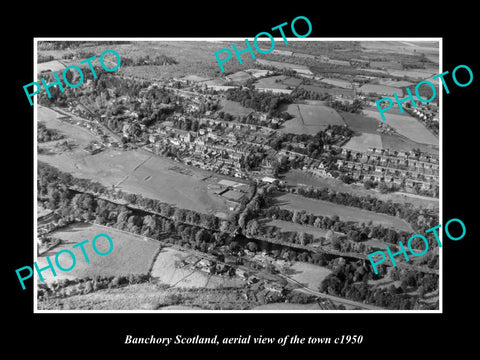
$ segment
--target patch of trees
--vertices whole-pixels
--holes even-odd
[[[280,106],[284,104],[289,104],[293,101],[290,96],[285,94],[275,94],[267,92],[260,92],[250,89],[233,88],[226,91],[225,95],[227,100],[236,101],[245,107],[252,108],[257,111],[264,112],[271,116],[281,116]]]
[[[57,140],[64,138],[63,134],[59,134],[56,130],[46,128],[45,124],[39,123],[37,125],[37,138],[40,143],[52,141]]]
[[[416,301],[418,297],[413,297],[404,293],[403,289],[397,288],[393,285],[389,289],[374,288],[366,282],[372,278],[372,272],[366,269],[365,265],[361,265],[357,263],[346,263],[345,265],[337,266],[332,273],[325,278],[319,287],[319,291],[335,296],[338,296],[350,299],[354,301],[363,302],[386,308],[395,309],[409,310],[414,308]]]

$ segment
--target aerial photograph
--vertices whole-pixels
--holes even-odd
[[[440,73],[441,42],[437,39],[289,39],[288,46],[279,39],[270,53],[240,53],[241,64],[231,47],[246,48],[244,39],[114,38],[76,40],[36,39],[36,81],[44,86],[35,97],[36,135],[36,262],[43,278],[36,277],[35,307],[40,312],[84,311],[151,312],[219,311],[276,312],[435,310],[440,309],[439,248],[433,235],[426,236],[430,248],[423,256],[387,258],[374,269],[368,255],[377,251],[400,252],[399,243],[440,223],[440,79],[432,77]],[[220,67],[214,53],[227,47],[233,56]],[[393,98],[393,106],[381,114],[382,98]],[[410,244],[420,254],[426,245],[417,238]],[[415,87],[426,79],[435,86]],[[393,96],[404,99],[411,93],[413,97],[399,104]]]

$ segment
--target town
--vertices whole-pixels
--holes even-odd
[[[150,303],[114,304],[105,292],[105,307],[171,311],[182,308],[208,309],[302,309],[325,310],[360,309],[432,309],[438,307],[438,252],[433,251],[411,262],[380,263],[373,274],[367,254],[388,249],[396,250],[396,245],[439,222],[439,104],[437,99],[413,108],[406,103],[404,114],[393,104],[389,121],[383,121],[374,103],[383,97],[415,88],[415,83],[438,73],[438,43],[384,43],[294,41],[239,64],[230,63],[226,72],[220,72],[210,57],[216,42],[151,42],[152,51],[138,42],[42,42],[39,47],[43,61],[37,65],[38,74],[49,80],[68,66],[87,66],[79,61],[113,47],[123,62],[115,73],[96,68],[97,79],[88,71],[81,86],[63,91],[52,85],[50,94],[38,93],[38,182],[38,264],[45,267],[48,257],[75,241],[71,231],[85,238],[104,232],[117,241],[111,255],[78,265],[66,276],[48,277],[39,287],[39,305],[44,309],[80,306],[91,292],[102,294],[105,289],[125,294],[135,289],[162,294]],[[419,89],[420,96],[428,99],[428,89]],[[417,50],[405,53],[405,46]]]

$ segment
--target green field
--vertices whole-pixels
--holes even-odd
[[[356,151],[362,152],[366,152],[372,147],[378,149],[382,149],[382,140],[380,134],[362,133],[363,134],[353,136],[347,143],[343,145],[344,148]]]
[[[345,122],[352,130],[356,132],[363,133],[377,134],[378,125],[378,121],[374,118],[365,116],[361,114],[349,113],[350,112],[339,111],[339,113]]]
[[[289,104],[287,108],[283,110],[291,114],[295,118],[286,121],[280,131],[285,133],[302,134],[308,134],[313,135],[326,128],[330,125],[343,125],[345,124],[339,114],[333,109],[327,106],[321,105],[297,104]]]
[[[380,134],[382,139],[383,149],[389,149],[397,151],[410,151],[413,149],[420,149],[420,151],[432,154],[437,156],[439,155],[439,151],[438,147],[431,145],[423,144],[401,138],[395,135]]]
[[[220,103],[221,107],[221,111],[228,113],[234,116],[246,116],[254,111],[253,109],[242,106],[241,104],[235,101],[228,100],[224,99],[222,99]]]
[[[386,119],[385,123],[392,127],[400,134],[416,142],[425,144],[438,146],[439,142],[438,137],[434,136],[425,126],[416,119],[407,115],[399,115],[386,111],[384,115]],[[366,116],[370,116],[380,121],[382,121],[381,115],[377,108],[367,108],[362,111]]]
[[[383,201],[388,201],[390,200],[397,203],[411,203],[415,206],[419,207],[436,208],[440,207],[438,199],[429,198],[427,199],[408,196],[396,193],[381,194],[379,191],[372,189],[365,189],[363,185],[351,184],[346,184],[339,180],[331,178],[322,178],[311,175],[299,170],[294,169],[285,174],[285,179],[289,185],[321,188],[326,187],[340,192],[347,193],[358,196],[368,196],[375,197]]]
[[[318,239],[321,237],[325,237],[327,231],[322,229],[303,225],[287,221],[280,220],[274,219],[276,220],[269,220],[264,222],[262,221],[262,225],[269,226],[274,226],[280,228],[280,232],[298,232],[298,233],[302,232],[313,235],[314,237]]]
[[[94,155],[90,155],[82,150],[83,146],[79,146],[72,151],[52,155],[38,154],[38,160],[49,164],[78,178],[85,178],[97,181],[108,187],[114,186],[126,192],[133,193],[179,206],[179,207],[205,213],[214,214],[218,216],[226,216],[231,210],[231,204],[224,198],[215,194],[209,187],[213,180],[209,179],[211,173],[164,158],[159,157],[140,149],[131,151],[123,151],[110,148]],[[68,123],[57,120],[53,111],[47,109],[38,112],[38,119],[45,122],[47,127],[57,129],[69,139],[73,139],[77,144],[84,145],[96,138],[85,129]],[[182,173],[177,169],[185,169]]]
[[[310,289],[318,291],[318,289],[321,283],[332,271],[327,268],[316,265],[303,262],[296,262],[289,268],[295,271],[292,275],[288,276],[299,282]]]
[[[381,225],[389,228],[406,231],[408,232],[413,231],[410,225],[400,218],[388,215],[365,210],[353,207],[341,205],[325,201],[308,198],[288,193],[276,197],[276,206],[287,209],[300,211],[305,210],[309,213],[319,216],[326,216],[331,217],[336,214],[342,221],[352,221],[360,223],[363,222],[367,223],[371,220],[374,225]]]
[[[149,272],[155,255],[160,247],[160,243],[153,240],[147,240],[142,236],[128,233],[115,229],[97,225],[79,223],[68,226],[54,232],[53,236],[61,239],[62,243],[38,257],[37,262],[40,269],[48,265],[46,257],[49,256],[51,261],[55,264],[55,256],[59,251],[67,249],[73,252],[76,258],[76,265],[70,272],[60,272],[54,264],[58,276],[54,277],[51,271],[45,271],[41,274],[47,282],[68,278],[70,279],[99,276],[111,276],[135,274],[145,274]],[[108,254],[102,257],[93,251],[92,244],[92,239],[97,235],[102,233],[107,234],[113,240],[113,250]],[[101,252],[106,252],[110,247],[108,240],[100,236],[96,242],[96,247]],[[68,268],[72,263],[72,259],[68,252],[59,256],[59,262],[64,268]],[[80,248],[72,248],[72,246],[87,239],[90,241],[83,246],[89,258],[89,264],[85,260]]]
[[[330,88],[328,88],[316,85],[300,85],[299,88],[300,88],[320,94],[330,94],[334,96],[337,96],[342,95],[346,97],[353,97],[353,90],[349,89],[335,88],[336,87]]]

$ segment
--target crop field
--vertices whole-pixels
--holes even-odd
[[[66,249],[71,250],[76,256],[76,265],[70,272],[63,272],[56,269],[57,276],[55,278],[50,270],[41,273],[47,282],[68,278],[69,279],[99,276],[111,276],[135,274],[145,274],[149,272],[153,260],[161,244],[153,240],[146,239],[142,236],[128,233],[115,229],[93,224],[76,223],[68,226],[54,232],[53,236],[62,239],[62,243],[38,257],[37,263],[41,269],[49,264],[46,259],[48,255],[53,263],[55,256],[59,251]],[[101,256],[94,252],[92,245],[92,238],[101,233],[109,235],[113,243],[113,250],[105,256]],[[96,241],[96,247],[101,252],[106,252],[110,246],[108,240],[100,236]],[[89,242],[83,246],[90,260],[87,264],[80,248],[72,248],[72,246],[88,238]],[[67,269],[71,264],[71,257],[67,254],[59,256],[59,263]]]
[[[346,184],[339,180],[331,178],[322,178],[311,175],[299,170],[294,169],[286,173],[284,180],[286,180],[288,184],[297,186],[321,188],[325,187],[344,193],[349,193],[358,196],[367,196],[375,197],[383,201],[391,201],[397,203],[412,203],[415,207],[436,208],[440,207],[438,199],[430,198],[422,198],[407,196],[403,194],[395,193],[382,194],[378,191],[374,189],[365,189],[363,185],[351,184]]]
[[[275,76],[265,77],[260,79],[255,82],[255,88],[265,88],[282,89],[286,89],[287,85],[283,84],[283,82],[286,78],[286,76],[282,75],[277,75],[279,76]]]
[[[430,145],[419,143],[406,139],[406,140],[395,135],[380,134],[382,139],[383,149],[389,149],[397,151],[410,151],[413,149],[419,149],[423,152],[429,153],[435,155],[439,156],[439,150],[438,146]]]
[[[309,134],[313,135],[322,130],[326,129],[329,124],[334,125],[343,125],[345,124],[339,114],[333,109],[327,106],[319,105],[297,104],[289,104],[286,111],[295,117],[289,120],[284,123],[284,127],[280,130],[281,132],[299,134]]]
[[[400,97],[402,96],[403,92],[403,90],[393,87],[384,85],[372,84],[365,84],[358,89],[359,92],[366,94],[370,93],[374,93],[378,95],[382,95],[392,96],[396,94]]]
[[[437,70],[419,69],[413,69],[409,70],[389,70],[389,74],[393,75],[394,76],[403,76],[416,80],[421,80],[429,78],[439,73]]]
[[[357,151],[363,152],[367,152],[370,147],[377,148],[383,148],[381,136],[379,134],[367,133],[361,133],[363,134],[353,136],[347,143],[343,145],[344,148]]]
[[[343,95],[345,97],[352,97],[353,95],[353,90],[349,89],[335,88],[328,88],[316,85],[300,85],[299,88],[300,88],[320,94],[329,94],[335,96],[339,96]]]
[[[66,66],[59,61],[55,60],[37,64],[37,72],[39,73],[43,71],[49,71],[55,72],[60,71],[66,68]]]
[[[244,71],[238,71],[238,72],[228,75],[228,78],[232,81],[240,83],[243,83],[252,78],[254,77],[248,73]]]
[[[344,80],[331,78],[325,78],[320,81],[340,88],[348,89],[352,89],[352,84],[349,82]]]
[[[194,287],[198,287],[215,288],[221,286],[243,286],[244,282],[240,278],[234,277],[232,278],[215,275],[211,275],[197,269],[191,269],[187,267],[179,268],[175,268],[175,263],[189,255],[187,252],[175,249],[170,247],[166,247],[161,250],[156,259],[152,267],[151,276],[158,278],[161,282],[172,286],[189,288]]]
[[[276,67],[282,69],[292,69],[299,72],[309,74],[313,74],[306,66],[283,62],[274,61],[262,59],[256,59],[257,62],[264,65],[268,65]]]
[[[392,216],[343,205],[333,203],[321,200],[312,199],[288,193],[289,194],[282,194],[276,198],[276,205],[282,208],[299,211],[304,210],[318,216],[326,216],[330,217],[336,214],[342,221],[366,222],[372,221],[373,224],[395,229],[407,231],[412,231],[410,225],[402,219]]]
[[[222,99],[220,103],[221,107],[221,111],[228,113],[234,116],[246,116],[254,111],[253,109],[242,106],[240,103],[234,101],[223,99]]]
[[[396,130],[400,134],[416,142],[426,144],[439,146],[439,139],[435,136],[422,124],[414,118],[407,115],[400,115],[387,112],[384,113],[386,119],[386,123]],[[382,121],[379,111],[375,108],[363,109],[363,113],[368,116],[375,118],[380,121]]]
[[[222,217],[230,213],[230,205],[227,200],[217,195],[208,188],[209,182],[208,178],[211,173],[170,160],[153,155],[143,150],[124,151],[112,149],[107,149],[94,155],[89,155],[80,147],[68,152],[50,155],[38,154],[38,160],[49,164],[76,177],[90,179],[99,182],[108,187],[115,186],[126,192],[138,194],[202,213],[212,213]],[[48,111],[37,114],[39,121],[44,121],[48,127],[58,129],[69,138],[80,144],[86,145],[89,141],[97,139],[85,129],[60,121],[53,117],[54,112]],[[179,173],[178,168],[187,170]],[[58,126],[53,126],[56,122]]]
[[[313,290],[317,291],[321,283],[332,271],[327,268],[312,264],[301,262],[296,262],[289,268],[296,272],[292,275],[288,275],[293,279],[301,283],[307,287]]]
[[[350,112],[339,111],[340,116],[341,116],[346,124],[354,131],[360,133],[377,134],[378,125],[379,125],[378,121],[374,118],[365,116],[361,114],[349,113]]]

